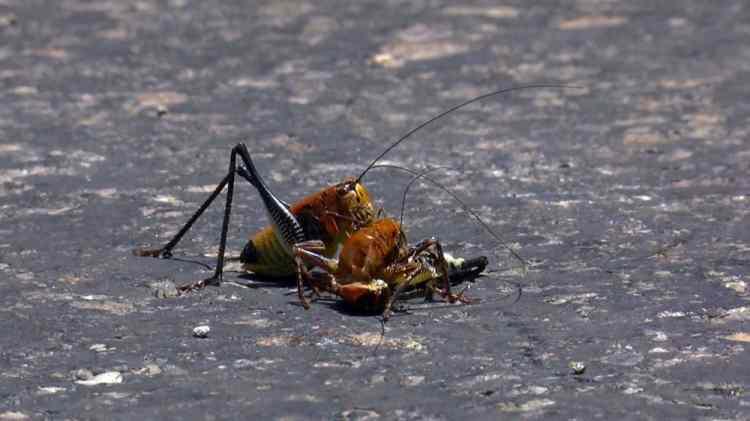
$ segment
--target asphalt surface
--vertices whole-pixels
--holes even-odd
[[[639,1],[486,2],[459,6],[450,1],[326,2],[0,0],[0,419],[216,419],[265,417],[279,419],[750,419],[749,191],[750,145],[750,8],[744,0],[659,2]],[[490,257],[490,268],[466,294],[483,301],[471,306],[412,301],[388,323],[381,346],[378,318],[349,313],[333,300],[318,301],[308,312],[298,305],[292,284],[265,282],[231,271],[222,286],[177,299],[153,284],[183,284],[208,276],[216,252],[222,208],[212,208],[170,260],[134,257],[132,248],[164,243],[225,174],[231,146],[246,141],[260,170],[278,194],[291,201],[359,172],[394,138],[443,109],[493,89],[539,82],[575,84],[583,89],[536,89],[489,99],[440,121],[390,153],[385,161],[418,169],[443,164],[455,169],[436,174],[533,265],[526,276],[502,247],[440,190],[419,185],[410,192],[405,221],[411,241],[437,235],[454,255]],[[240,183],[230,233],[230,253],[237,255],[249,235],[267,223],[253,188]],[[397,215],[406,176],[380,169],[364,179],[380,206]],[[199,324],[211,327],[205,339],[192,336]],[[513,283],[523,284],[523,295],[515,304]]]

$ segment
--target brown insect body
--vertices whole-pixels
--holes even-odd
[[[395,220],[387,218],[377,220],[370,225],[357,231],[350,237],[344,241],[338,261],[338,266],[335,276],[340,279],[346,279],[350,282],[370,282],[373,278],[382,279],[390,274],[385,272],[389,262],[402,260],[407,255],[406,241],[400,226]]]
[[[335,255],[343,241],[358,229],[371,223],[374,219],[375,211],[368,191],[362,184],[351,178],[303,198],[290,206],[290,211],[300,222],[308,238],[322,241],[326,249],[321,254],[330,258]],[[274,226],[269,226],[254,234],[245,246],[240,257],[245,269],[262,276],[275,277],[290,276],[296,274],[296,266],[288,243],[279,237]]]
[[[440,244],[434,239],[425,240],[416,246],[409,247],[405,236],[398,222],[390,218],[382,218],[376,220],[371,224],[358,230],[343,243],[338,259],[330,259],[310,251],[299,248],[294,251],[299,258],[299,270],[312,287],[337,295],[353,308],[368,312],[382,312],[387,319],[392,304],[401,291],[421,287],[425,288],[429,294],[435,290],[451,302],[458,301],[469,302],[464,297],[451,294],[449,289],[448,266]],[[305,264],[322,268],[326,272],[313,274],[306,270]],[[442,288],[434,286],[434,280],[442,280]]]

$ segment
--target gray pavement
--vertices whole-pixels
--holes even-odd
[[[750,305],[748,299],[750,252],[750,142],[750,6],[741,0],[660,2],[638,1],[485,2],[459,5],[450,1],[326,2],[0,0],[0,420],[23,419],[488,419],[750,419]],[[424,185],[412,189],[405,219],[411,241],[437,235],[455,255],[489,255],[491,267],[466,293],[483,301],[471,306],[412,301],[388,323],[382,346],[378,318],[351,314],[333,300],[319,301],[307,312],[298,305],[292,284],[261,281],[233,271],[222,286],[179,298],[157,298],[152,286],[157,280],[182,284],[208,276],[217,248],[222,208],[212,208],[170,260],[134,257],[133,247],[161,244],[185,221],[225,173],[231,146],[246,141],[261,172],[279,195],[291,201],[357,173],[394,138],[443,109],[486,91],[536,82],[570,83],[584,90],[531,89],[484,101],[427,128],[387,156],[387,162],[418,168],[441,164],[456,168],[438,175],[533,265],[525,277],[503,249],[442,192]],[[254,189],[241,183],[230,230],[230,253],[237,255],[248,236],[267,223]],[[380,169],[364,180],[381,206],[395,215],[407,177]],[[211,326],[206,339],[192,336],[197,325]],[[522,298],[513,304],[514,282],[524,285]]]

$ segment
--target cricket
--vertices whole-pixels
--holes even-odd
[[[418,289],[429,299],[435,292],[448,302],[470,303],[475,300],[450,292],[451,278],[462,278],[470,274],[477,276],[487,266],[487,258],[461,259],[447,258],[439,242],[431,238],[409,247],[400,222],[380,215],[361,179],[371,170],[380,167],[398,168],[414,175],[406,190],[416,181],[423,178],[443,189],[461,204],[493,238],[526,268],[526,261],[514,250],[503,242],[500,237],[450,190],[425,175],[433,170],[420,173],[406,168],[377,164],[383,157],[422,128],[451,113],[487,98],[518,90],[540,88],[577,88],[569,85],[551,84],[534,84],[501,89],[475,97],[452,107],[416,126],[390,145],[366,166],[357,178],[351,177],[308,196],[292,204],[285,202],[272,192],[256,169],[247,146],[241,143],[232,148],[227,173],[209,196],[172,239],[160,248],[138,248],[133,251],[134,255],[168,258],[183,237],[226,187],[226,195],[218,255],[213,276],[178,288],[181,295],[209,286],[218,286],[222,281],[228,231],[236,176],[243,178],[257,190],[271,224],[253,235],[242,249],[240,260],[244,270],[265,278],[287,278],[296,275],[299,300],[305,308],[309,308],[309,302],[304,292],[308,286],[315,298],[324,292],[338,296],[354,308],[362,311],[381,313],[387,319],[395,301],[406,291]],[[402,205],[402,217],[406,194],[405,190]]]
[[[408,289],[423,294],[428,301],[436,292],[450,303],[456,302],[469,303],[474,301],[463,296],[463,292],[457,295],[450,293],[451,277],[461,279],[470,275],[477,275],[487,266],[487,258],[483,256],[469,261],[454,258],[443,252],[441,243],[434,238],[426,239],[412,247],[408,246],[405,234],[402,229],[406,195],[412,183],[441,167],[436,167],[415,175],[404,190],[400,221],[385,217],[378,218],[371,224],[357,231],[344,241],[337,259],[327,258],[308,249],[300,248],[294,250],[298,265],[298,271],[317,293],[318,288],[341,298],[351,307],[364,312],[382,313],[384,322],[388,320],[393,303]],[[323,272],[309,272],[307,266],[321,268]],[[435,284],[437,280],[442,280],[442,287]],[[306,305],[304,296],[300,295],[300,300]]]

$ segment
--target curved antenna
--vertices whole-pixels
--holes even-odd
[[[373,160],[357,178],[356,181],[360,182],[363,176],[383,157],[389,152],[401,143],[410,137],[416,132],[435,121],[451,113],[471,104],[487,98],[506,93],[519,90],[540,88],[579,89],[584,89],[580,86],[559,84],[531,84],[501,89],[475,97],[452,107],[425,121],[409,131],[389,146]]]
[[[439,188],[448,194],[461,205],[462,209],[474,218],[494,239],[516,259],[521,263],[524,274],[528,272],[528,262],[513,249],[504,242],[497,233],[495,233],[483,219],[473,210],[460,199],[458,195],[440,183],[416,171],[396,165],[384,164],[379,164],[376,168],[388,168],[401,170],[409,173],[415,176],[412,182],[417,179],[423,178]],[[436,167],[432,169],[445,168],[447,167]]]
[[[374,165],[369,169],[397,169],[414,175],[419,174],[418,172],[407,167],[394,164],[376,164],[378,165]]]
[[[445,166],[436,166],[438,167],[429,168],[422,172],[415,175],[408,183],[404,189],[401,206],[399,225],[403,228],[403,219],[405,212],[405,205],[408,192],[414,183],[425,176],[432,172],[442,169],[451,169],[455,170],[456,169],[451,167]]]

